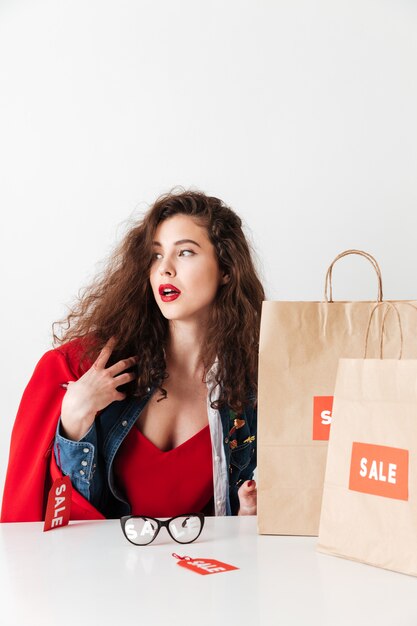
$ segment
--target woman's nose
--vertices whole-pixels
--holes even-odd
[[[175,275],[175,270],[171,263],[165,262],[160,264],[159,270],[162,277],[164,275],[169,275],[171,276]]]

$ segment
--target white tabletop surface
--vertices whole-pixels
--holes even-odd
[[[196,626],[209,624],[256,625],[281,625],[360,626],[364,625],[393,626],[417,625],[417,578],[412,577],[317,553],[315,537],[257,536],[256,517],[207,518],[202,534],[196,543],[183,546],[171,541],[163,528],[155,544],[141,548],[129,544],[122,534],[119,521],[72,522],[69,526],[42,533],[43,523],[0,524],[0,626],[132,625],[157,626],[164,623]],[[171,552],[196,558],[211,558],[238,566],[238,570],[203,576],[178,566]]]

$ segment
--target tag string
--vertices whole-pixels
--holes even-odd
[[[182,556],[182,557],[175,553],[172,553],[172,556],[180,560],[191,560],[191,557],[187,556]]]

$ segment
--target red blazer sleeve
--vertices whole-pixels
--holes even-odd
[[[59,384],[79,378],[80,373],[71,362],[71,350],[57,349],[46,352],[38,363],[21,399],[12,433],[8,466],[5,484],[0,522],[17,522],[42,521],[44,517],[48,492],[53,480],[62,475],[55,462],[53,451],[53,444],[65,389]],[[71,519],[104,519],[104,516],[73,488]]]

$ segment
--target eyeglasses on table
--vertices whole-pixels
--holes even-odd
[[[131,515],[121,517],[120,521],[123,532],[126,538],[130,543],[140,546],[147,545],[154,541],[162,527],[165,527],[173,540],[181,544],[187,544],[196,540],[199,536],[203,528],[205,519],[203,513],[188,513],[169,518],[159,519],[147,516],[135,516]]]

